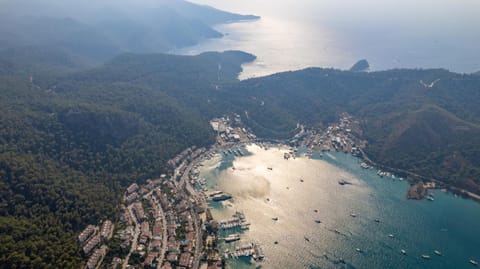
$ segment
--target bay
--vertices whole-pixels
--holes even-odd
[[[314,160],[303,157],[284,161],[283,154],[289,150],[283,146],[273,146],[266,150],[253,144],[242,149],[246,156],[239,157],[219,155],[215,158],[204,163],[200,176],[207,179],[209,190],[221,190],[232,194],[234,200],[220,203],[212,202],[212,213],[216,219],[229,218],[236,210],[244,212],[252,227],[241,235],[242,239],[236,243],[222,245],[223,249],[246,244],[251,242],[258,243],[263,247],[266,257],[263,263],[257,264],[244,260],[228,260],[230,268],[255,268],[258,264],[265,268],[472,268],[469,259],[480,260],[480,225],[480,204],[440,191],[434,191],[435,201],[414,201],[406,199],[407,182],[376,176],[376,171],[359,167],[359,160],[348,154],[340,153],[316,154]],[[339,180],[345,180],[353,184],[339,185]],[[430,255],[430,260],[422,259],[420,255]],[[434,254],[435,250],[441,251],[441,256]],[[408,253],[403,255],[401,249]]]

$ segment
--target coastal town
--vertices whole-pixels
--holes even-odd
[[[168,175],[163,173],[158,179],[148,180],[143,184],[133,183],[125,190],[123,202],[120,206],[122,213],[118,221],[105,220],[96,225],[88,225],[78,236],[78,242],[85,258],[84,268],[90,269],[105,268],[121,268],[125,269],[138,268],[200,268],[204,269],[225,268],[226,260],[248,257],[254,262],[261,262],[265,256],[260,244],[252,242],[230,249],[219,251],[220,241],[228,243],[240,240],[241,234],[236,231],[248,230],[250,225],[244,213],[237,211],[230,219],[214,220],[209,207],[211,202],[217,202],[233,198],[230,194],[219,191],[209,191],[205,186],[205,179],[199,178],[199,169],[203,161],[211,159],[216,155],[228,155],[243,156],[240,146],[245,144],[258,143],[266,148],[269,142],[257,140],[256,136],[243,125],[238,114],[230,118],[226,116],[211,120],[211,126],[217,134],[217,143],[208,149],[193,147],[187,148],[169,161],[168,165],[172,172]],[[298,133],[292,139],[281,142],[291,146],[291,150],[283,156],[287,159],[298,157],[297,147],[303,147],[305,157],[311,157],[315,151],[321,156],[331,151],[350,153],[363,159],[359,166],[365,169],[374,169],[375,164],[366,157],[363,151],[367,142],[361,139],[362,132],[358,121],[346,113],[342,113],[338,122],[332,124],[323,130],[307,130],[299,124]],[[414,190],[419,193],[418,199],[426,197],[433,202],[433,196],[428,195],[426,190],[439,187],[432,183],[422,183],[421,187],[417,184]],[[377,175],[381,177],[405,180],[391,172],[378,169]],[[231,231],[223,238],[219,236],[219,231]],[[340,185],[351,184],[343,180]]]
[[[257,138],[241,125],[240,116],[236,115],[231,119],[227,117],[211,120],[211,126],[217,133],[217,144],[209,149],[192,147],[186,149],[169,161],[168,165],[173,171],[171,175],[164,174],[154,180],[147,180],[146,184],[140,185],[134,182],[126,189],[121,206],[122,213],[118,222],[114,224],[109,220],[105,220],[99,225],[88,225],[78,236],[78,242],[83,251],[85,262],[84,268],[90,269],[99,268],[206,268],[224,268],[225,257],[254,256],[257,261],[263,257],[263,253],[258,244],[240,248],[226,256],[220,253],[217,242],[219,239],[217,233],[218,229],[227,229],[225,221],[217,221],[213,219],[208,207],[208,200],[218,201],[232,197],[225,194],[219,193],[210,195],[196,190],[193,184],[197,183],[198,175],[197,168],[202,161],[211,157],[220,150],[229,148],[239,143],[251,143]],[[106,257],[110,257],[111,262],[105,263]]]

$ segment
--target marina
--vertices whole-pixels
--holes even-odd
[[[250,257],[254,259],[256,261],[262,261],[265,257],[262,248],[257,244],[252,243],[245,245],[236,247],[234,251],[226,250],[224,256],[228,259],[236,259],[244,257]]]
[[[458,209],[449,208],[445,203],[460,203],[468,208],[477,205],[444,192],[432,191],[435,203],[427,200],[416,202],[406,200],[405,193],[408,186],[399,176],[364,167],[355,157],[341,152],[331,152],[320,157],[315,150],[310,158],[304,155],[307,150],[276,146],[271,144],[257,145],[245,145],[244,156],[220,153],[221,159],[206,161],[200,169],[199,178],[206,178],[206,196],[228,193],[233,197],[220,203],[210,200],[214,218],[219,219],[219,229],[225,232],[220,243],[224,244],[221,249],[229,268],[256,268],[260,260],[255,260],[252,244],[260,246],[263,252],[262,268],[277,268],[284,266],[291,268],[308,268],[312,265],[331,269],[340,264],[361,268],[380,262],[391,268],[403,268],[401,261],[415,268],[466,268],[474,266],[469,257],[476,257],[475,253],[461,245],[457,251],[450,243],[463,228],[440,222],[438,227],[429,222],[422,222],[426,214],[430,218],[439,218],[445,214],[458,213]],[[471,219],[480,219],[478,214],[457,216],[455,218],[464,219],[464,223],[473,223]],[[238,208],[251,222],[244,221],[246,227],[242,228],[242,222],[237,214]],[[418,240],[421,234],[433,241]],[[447,208],[447,213],[441,211],[440,206]],[[229,231],[240,236],[226,234]],[[297,154],[294,160],[290,153]],[[338,184],[348,180],[349,184]],[[291,251],[295,256],[289,256]]]
[[[231,229],[240,228],[243,230],[247,230],[250,225],[251,224],[246,221],[245,215],[242,213],[237,211],[233,214],[232,218],[228,219],[220,220],[218,224],[220,229]]]

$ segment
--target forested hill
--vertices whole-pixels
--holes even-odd
[[[311,126],[323,126],[336,119],[340,113],[346,111],[361,119],[365,137],[368,141],[367,152],[371,158],[380,163],[410,170],[428,177],[434,177],[457,186],[479,193],[480,163],[480,109],[476,103],[480,98],[480,77],[475,75],[460,75],[440,69],[426,70],[396,70],[366,73],[314,68],[242,81],[236,79],[242,63],[254,60],[254,56],[243,52],[205,53],[194,57],[157,54],[122,54],[100,66],[87,70],[69,52],[47,49],[23,50],[0,54],[0,252],[0,264],[6,268],[77,268],[81,257],[74,238],[85,225],[106,218],[116,218],[117,206],[125,186],[134,181],[140,182],[167,172],[164,162],[187,147],[212,145],[215,136],[208,123],[209,118],[237,112],[257,135],[268,138],[289,137],[298,122]]]
[[[224,35],[214,29],[213,25],[237,21],[258,19],[258,16],[235,14],[181,0],[169,0],[151,1],[150,5],[140,4],[135,0],[112,1],[98,1],[86,3],[70,0],[59,1],[43,0],[6,0],[0,2],[0,50],[15,48],[29,48],[36,47],[57,49],[82,60],[84,64],[94,65],[102,63],[123,52],[150,53],[168,52],[173,49],[193,45],[210,38],[218,38]]]
[[[160,55],[137,56],[125,54],[98,69],[73,74],[69,71],[44,75],[36,69],[54,63],[57,71],[64,62],[66,71],[71,62],[62,60],[64,55],[59,52],[59,59],[42,59],[29,63],[28,68],[20,64],[4,65],[5,70],[0,74],[0,180],[0,263],[2,268],[77,268],[81,257],[76,241],[77,232],[90,223],[96,223],[102,219],[116,217],[121,196],[126,186],[132,182],[141,182],[167,172],[166,162],[184,149],[191,146],[207,146],[214,142],[214,135],[206,117],[190,104],[196,101],[196,96],[206,96],[215,89],[212,83],[218,83],[218,65],[222,64],[220,81],[234,81],[240,70],[240,64],[253,56],[244,53],[232,52],[228,53],[212,53],[191,57]],[[19,63],[23,55],[11,62]],[[205,107],[209,105],[204,97]]]
[[[480,99],[480,76],[455,74],[442,69],[422,70],[393,70],[380,72],[358,73],[328,69],[313,68],[295,72],[289,72],[256,79],[247,80],[232,86],[230,90],[232,95],[237,95],[239,101],[242,96],[256,101],[256,106],[250,107],[248,113],[250,120],[260,133],[267,136],[277,135],[281,131],[288,131],[279,125],[282,119],[274,116],[278,113],[290,123],[290,131],[297,121],[311,125],[322,125],[337,118],[339,113],[345,111],[361,119],[365,137],[368,141],[367,152],[372,159],[387,166],[406,169],[427,177],[438,179],[480,194],[480,109],[477,104]]]

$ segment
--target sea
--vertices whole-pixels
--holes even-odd
[[[284,159],[284,154],[292,149],[281,145],[271,145],[267,147],[253,144],[237,147],[244,156],[218,152],[215,157],[202,163],[199,176],[206,179],[208,192],[220,190],[232,194],[232,200],[210,203],[212,214],[218,220],[230,218],[236,211],[243,212],[251,228],[243,231],[220,231],[220,238],[235,232],[241,232],[241,240],[233,243],[220,242],[222,251],[251,243],[260,244],[265,254],[264,262],[256,262],[246,258],[226,260],[228,268],[444,268],[475,268],[469,261],[473,259],[480,262],[480,203],[465,199],[440,190],[431,191],[435,201],[423,200],[406,200],[408,182],[397,177],[379,177],[374,169],[362,169],[358,158],[342,152],[314,153],[312,157],[305,156],[303,148],[299,150],[296,158]],[[423,259],[421,255],[429,255],[430,259]],[[349,183],[341,186],[342,180]]]
[[[244,14],[253,14],[261,16],[259,20],[218,25],[214,28],[224,34],[224,38],[207,40],[194,46],[172,50],[174,54],[194,55],[207,51],[241,50],[257,55],[257,60],[251,63],[245,64],[239,78],[244,79],[268,75],[274,73],[313,67],[348,69],[360,59],[368,59],[372,71],[396,68],[442,68],[461,73],[469,73],[480,71],[480,54],[477,49],[480,42],[480,1],[476,0],[387,0],[370,0],[356,1],[338,0],[334,1],[326,0],[192,0],[197,3],[209,5],[224,10]]]

